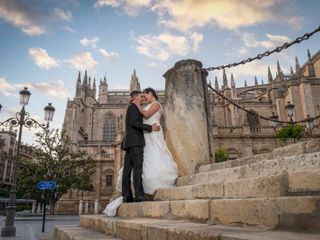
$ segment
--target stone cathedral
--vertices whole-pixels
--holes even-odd
[[[275,137],[276,129],[282,126],[272,126],[271,121],[261,120],[258,115],[266,117],[277,115],[281,121],[290,121],[285,106],[289,103],[294,104],[294,110],[293,121],[300,121],[310,117],[320,116],[320,50],[312,56],[308,50],[307,54],[308,60],[302,65],[295,58],[295,69],[291,68],[289,73],[284,73],[278,61],[276,73],[271,73],[270,68],[266,69],[267,81],[259,83],[255,77],[254,86],[250,86],[236,87],[232,72],[229,78],[224,70],[222,74],[223,85],[219,86],[217,76],[213,87],[225,96],[251,112],[253,114],[248,114],[229,103],[209,89],[209,95],[213,142],[214,148],[226,148],[230,160],[250,155],[269,152],[279,145],[279,141]],[[62,197],[57,204],[57,212],[78,212],[78,204],[80,199],[87,203],[87,211],[92,213],[94,200],[98,200],[102,210],[116,192],[115,186],[118,172],[122,164],[123,155],[120,146],[124,130],[124,120],[130,91],[141,88],[135,69],[131,77],[130,89],[124,90],[115,90],[109,89],[106,77],[100,80],[97,87],[97,82],[85,73],[82,78],[80,71],[76,81],[75,97],[67,102],[64,119],[63,128],[81,150],[86,150],[92,157],[96,163],[96,171],[92,178],[94,186],[94,192],[71,191]],[[313,131],[308,137],[319,137],[319,119],[317,119]],[[157,90],[160,102],[164,105],[166,99],[165,90]],[[162,124],[165,131],[171,131]]]

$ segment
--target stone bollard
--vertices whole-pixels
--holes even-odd
[[[82,215],[83,211],[83,200],[79,200],[79,215]]]
[[[95,199],[94,204],[94,214],[98,214],[99,212],[99,200],[97,199]]]
[[[37,205],[37,213],[41,213],[41,203],[38,202]]]
[[[36,213],[36,202],[33,202],[32,205],[31,213],[34,214]]]
[[[201,62],[194,60],[183,60],[176,63],[174,67],[167,71],[164,75],[166,82],[165,86],[166,102],[165,106],[166,140],[169,148],[179,168],[179,175],[182,176],[195,173],[198,167],[203,164],[208,164],[213,160],[212,155],[213,151],[212,142],[212,133],[209,107],[207,89],[207,84],[206,80],[207,72],[199,71],[195,71],[203,66]]]
[[[88,214],[89,212],[89,201],[86,201],[85,204],[85,214]]]

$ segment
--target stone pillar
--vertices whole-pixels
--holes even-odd
[[[88,214],[89,212],[89,201],[86,201],[85,204],[85,214]]]
[[[95,199],[94,204],[94,214],[98,214],[99,212],[99,200],[97,199]]]
[[[210,135],[213,136],[208,129],[210,127],[210,117],[208,111],[208,106],[207,85],[206,78],[207,72],[195,71],[203,66],[200,61],[192,60],[183,60],[176,63],[174,67],[166,72],[164,76],[166,80],[166,90],[165,119],[167,131],[166,134],[166,141],[175,161],[177,162],[180,176],[188,175],[195,173],[199,165],[210,163],[211,157],[213,154],[213,150],[210,145]]]
[[[37,213],[41,213],[41,205],[38,201],[37,206]]]
[[[83,211],[82,213],[83,209],[83,200],[79,200],[79,215],[82,215]]]
[[[32,208],[31,212],[32,214],[36,213],[36,203],[35,200],[32,204]]]

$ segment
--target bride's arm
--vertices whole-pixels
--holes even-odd
[[[139,106],[139,110],[146,120],[147,119],[149,118],[160,109],[160,105],[159,103],[155,103],[153,104],[152,104],[150,108],[146,111],[147,110],[144,110],[142,106]]]

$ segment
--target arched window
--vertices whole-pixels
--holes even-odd
[[[115,140],[116,132],[116,117],[113,113],[109,112],[106,115],[105,120],[103,126],[103,130],[102,135],[103,141],[113,141]]]
[[[251,110],[250,112],[247,112],[247,121],[251,131],[252,132],[254,133],[259,131],[260,125],[260,121],[259,116],[255,111]]]

